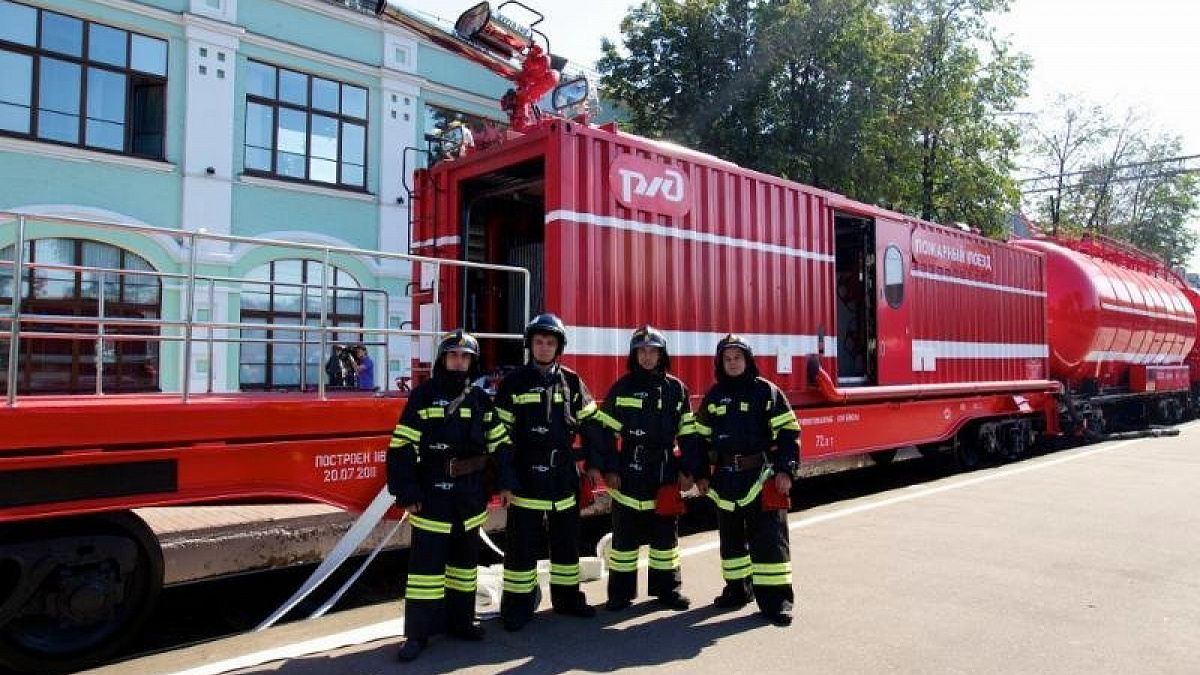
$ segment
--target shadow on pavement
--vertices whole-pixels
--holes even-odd
[[[469,643],[436,636],[417,662],[399,664],[394,657],[401,643],[398,639],[366,645],[337,655],[323,654],[267,665],[248,671],[283,675],[308,675],[318,673],[353,673],[359,675],[402,672],[416,675],[448,673],[475,668],[477,672],[531,675],[551,675],[569,671],[608,672],[631,667],[656,667],[693,659],[722,638],[752,630],[787,630],[772,626],[759,616],[751,605],[741,611],[723,612],[707,604],[687,611],[666,613],[647,600],[619,613],[600,610],[594,619],[562,617],[543,610],[523,631],[508,634],[497,621],[484,622],[489,634],[482,643]]]

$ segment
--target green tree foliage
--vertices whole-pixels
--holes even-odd
[[[1047,232],[1068,234],[1097,233],[1119,239],[1156,254],[1173,265],[1185,264],[1196,244],[1196,235],[1188,225],[1200,204],[1200,178],[1183,156],[1181,138],[1150,129],[1135,111],[1128,111],[1119,119],[1077,97],[1059,96],[1051,109],[1041,115],[1030,143],[1030,153],[1036,172],[1032,180],[1026,181],[1026,201]]]
[[[604,94],[627,110],[635,132],[665,138],[771,173],[934,220],[966,222],[996,232],[1019,198],[1008,171],[1019,139],[1012,121],[1001,116],[1023,94],[1028,61],[993,39],[985,17],[1007,8],[1007,0],[646,0],[629,12],[622,24],[624,52],[607,42],[599,66]]]

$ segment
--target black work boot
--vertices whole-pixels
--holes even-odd
[[[762,612],[763,616],[771,623],[778,626],[790,626],[793,621],[793,616],[791,612],[780,610],[782,611],[770,612]]]
[[[632,600],[628,598],[620,598],[610,597],[605,604],[605,609],[609,611],[620,611],[629,608],[632,604]]]
[[[676,591],[655,597],[658,603],[668,608],[676,610],[685,610],[689,608],[691,604],[690,599]]]
[[[554,613],[583,618],[590,618],[595,616],[596,612],[595,608],[583,601],[560,607],[556,605],[553,609]]]
[[[788,626],[792,624],[793,620],[793,603],[785,600],[780,605],[780,607],[771,611],[764,610],[761,612],[764,617],[773,624],[779,626]]]
[[[475,642],[483,640],[485,635],[485,630],[479,622],[473,622],[468,624],[451,627],[447,630],[448,634],[453,637],[461,640]]]
[[[734,609],[742,607],[752,601],[754,597],[752,591],[747,592],[741,586],[727,585],[724,590],[714,601],[714,605],[719,608],[726,609]]]
[[[411,662],[418,658],[427,646],[427,640],[422,638],[408,638],[397,654],[397,659],[402,662]]]

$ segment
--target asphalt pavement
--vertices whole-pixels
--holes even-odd
[[[223,673],[287,675],[404,673],[535,674],[621,672],[690,673],[957,673],[1009,675],[1200,674],[1200,423],[1190,423],[1179,436],[1103,443],[791,513],[792,549],[799,603],[796,622],[787,629],[766,624],[752,607],[723,614],[710,605],[722,584],[714,531],[684,538],[684,592],[695,600],[685,612],[662,611],[644,599],[627,611],[580,619],[541,613],[522,633],[507,633],[490,621],[486,641],[476,644],[437,638],[415,664],[397,664],[402,605],[392,602],[217,641],[89,671],[98,675],[218,675]],[[592,602],[604,602],[603,581],[584,585]]]

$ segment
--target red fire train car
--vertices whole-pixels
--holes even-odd
[[[743,168],[672,145],[569,120],[557,120],[464,159],[442,163],[417,176],[416,253],[526,266],[535,281],[531,307],[558,312],[569,326],[568,361],[596,388],[606,387],[621,371],[628,332],[646,321],[667,332],[676,373],[697,393],[712,383],[715,343],[726,332],[740,333],[755,348],[763,374],[779,384],[801,411],[806,460],[815,460],[919,446],[962,443],[972,456],[981,447],[1020,453],[1038,429],[1057,433],[1057,382],[1049,377],[1043,255],[955,229],[942,227]],[[433,309],[429,295],[416,294],[419,316],[484,332],[514,332],[523,319],[512,308],[525,299],[482,275],[443,273],[437,284],[452,299]],[[520,363],[519,347],[494,345],[490,362]],[[425,277],[419,286],[432,289],[434,279]]]

